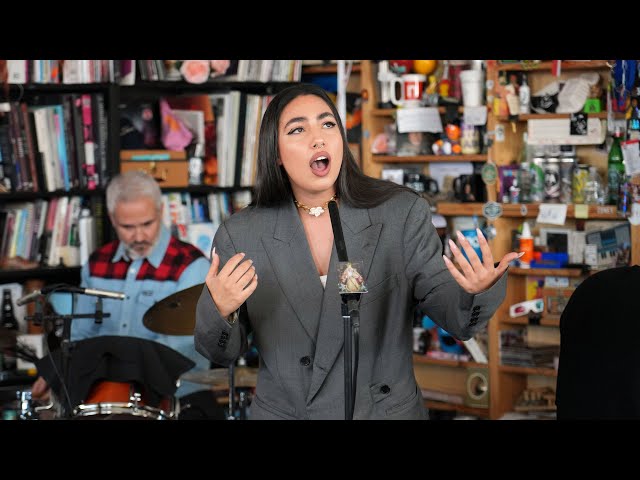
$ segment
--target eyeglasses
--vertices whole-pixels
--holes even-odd
[[[518,303],[510,306],[509,313],[512,318],[525,315],[531,312],[536,313],[542,313],[544,310],[544,299],[534,299],[527,301]]]

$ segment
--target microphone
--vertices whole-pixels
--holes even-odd
[[[334,199],[328,203],[328,205],[331,221],[338,258],[340,262],[348,262],[348,257],[346,247],[337,204]]]
[[[31,302],[34,301],[42,295],[42,294],[40,290],[34,290],[34,291],[16,300],[16,303],[18,307]]]
[[[36,290],[20,298],[16,302],[17,306],[21,306],[27,303],[34,301],[40,296],[51,292],[70,293],[76,293],[105,298],[109,298],[119,300],[123,300],[127,297],[125,293],[98,289],[87,288],[61,284],[55,284],[46,286],[39,290]]]

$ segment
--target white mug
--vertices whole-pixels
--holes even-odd
[[[393,104],[401,106],[420,106],[421,104],[422,95],[424,91],[426,80],[426,75],[420,74],[405,74],[400,77],[397,77],[392,80],[390,86],[390,99]],[[400,83],[401,98],[398,98],[396,94],[396,84]]]

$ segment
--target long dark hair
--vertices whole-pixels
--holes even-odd
[[[406,191],[415,192],[409,188],[387,181],[367,176],[359,168],[349,148],[345,132],[337,108],[323,89],[315,85],[300,83],[284,89],[271,100],[263,116],[260,132],[258,152],[256,182],[252,205],[261,206],[273,206],[293,199],[293,195],[287,174],[283,167],[277,164],[278,152],[278,127],[281,113],[291,101],[302,95],[315,95],[324,101],[329,107],[339,127],[343,142],[343,161],[336,183],[336,192],[339,200],[357,208],[371,208],[379,205],[399,192]]]

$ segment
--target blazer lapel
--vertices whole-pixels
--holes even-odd
[[[310,338],[315,342],[318,329],[323,293],[323,288],[316,270],[308,245],[302,224],[293,203],[289,202],[278,209],[274,236],[266,235],[262,237],[262,242],[266,251],[273,270],[283,292]]]
[[[341,299],[338,290],[337,270],[338,264],[337,254],[334,242],[326,286],[323,299],[318,332],[312,380],[306,403],[310,403],[321,386],[336,360],[344,344],[344,325],[341,312]],[[381,230],[382,224],[372,225],[367,209],[352,208],[345,204],[339,208],[348,257],[352,261],[363,261],[363,273],[366,283]]]

